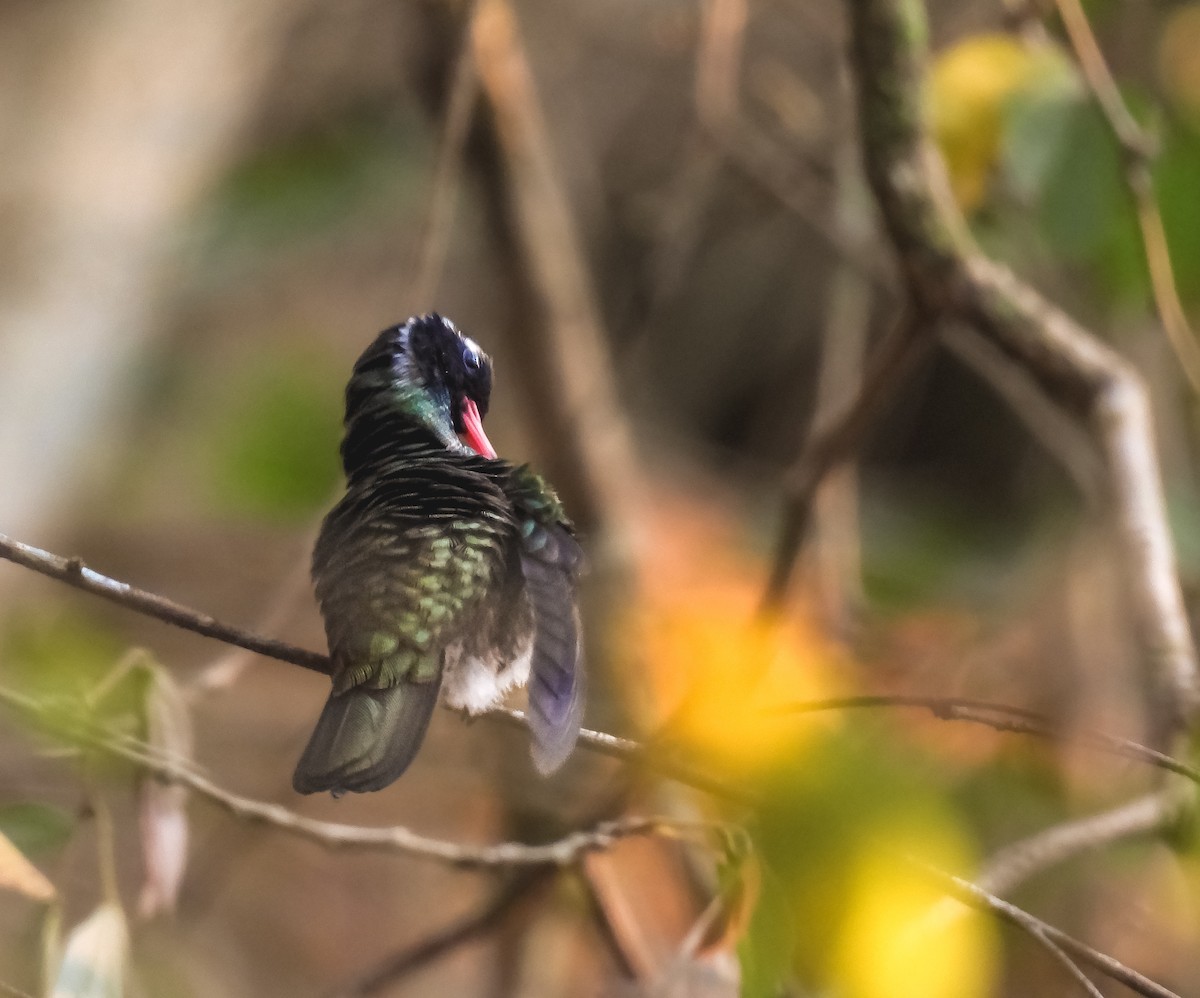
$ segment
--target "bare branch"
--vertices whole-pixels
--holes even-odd
[[[1047,951],[1079,985],[1082,992],[1092,998],[1103,998],[1102,994],[1092,981],[1087,977],[1081,969],[1061,947],[1053,941],[1045,931],[1039,928],[1031,926],[1026,929],[1031,936],[1043,946]]]
[[[759,615],[769,619],[782,609],[796,561],[808,527],[815,491],[828,472],[850,457],[861,445],[881,406],[929,338],[927,316],[909,307],[885,339],[875,350],[856,398],[826,427],[818,427],[785,478],[785,508],[770,575]]]
[[[437,157],[437,161],[420,246],[420,257],[411,293],[414,311],[432,307],[444,268],[458,190],[464,150],[478,99],[479,89],[470,39],[470,23],[474,16],[473,12],[467,16],[460,48],[455,60],[454,70]]]
[[[500,923],[514,906],[535,888],[545,881],[552,868],[538,867],[519,873],[480,909],[391,956],[348,985],[333,993],[332,998],[354,998],[378,993],[410,973],[440,958],[459,946],[489,931]]]
[[[1176,784],[1104,812],[1052,826],[997,851],[974,880],[980,888],[995,894],[1007,894],[1034,875],[1086,852],[1093,851],[1115,842],[1159,832],[1178,816],[1182,797]]]
[[[184,629],[282,661],[326,674],[330,669],[328,657],[281,641],[258,636],[155,594],[103,575],[87,567],[77,558],[67,558],[47,552],[0,534],[0,557],[140,613]],[[647,768],[705,791],[731,800],[747,802],[746,794],[682,763],[647,753],[644,746],[633,740],[585,728],[580,731],[579,745],[615,758],[637,757]],[[479,716],[495,718],[520,727],[528,727],[524,712],[507,708],[498,708]]]
[[[520,332],[509,342],[525,375],[530,418],[546,443],[547,467],[579,523],[602,541],[602,554],[623,567],[629,553],[623,548],[636,541],[641,477],[629,427],[621,407],[596,297],[542,114],[536,84],[526,56],[516,15],[510,0],[479,0],[470,28],[473,56],[483,99],[490,112],[495,174],[480,178],[492,186],[487,196],[497,202],[488,209],[501,223],[493,234],[504,241],[510,265],[521,267],[519,294],[528,296],[527,308],[510,324]]]
[[[523,866],[570,866],[590,851],[607,848],[619,839],[638,835],[661,834],[677,837],[698,837],[720,830],[716,823],[680,822],[672,819],[628,817],[598,823],[590,829],[574,832],[554,842],[536,845],[508,842],[485,846],[454,843],[421,835],[401,826],[370,828],[313,819],[278,805],[241,796],[221,787],[178,760],[153,752],[148,746],[117,732],[112,732],[59,703],[50,704],[0,686],[0,701],[61,737],[124,760],[161,779],[184,786],[243,820],[263,823],[326,847],[374,850],[411,855],[463,869]]]
[[[105,576],[88,568],[80,558],[64,558],[0,534],[0,557],[140,613],[193,632],[313,671],[329,674],[330,666],[327,656],[299,648],[284,642],[261,637],[219,621],[166,598]]]
[[[1128,739],[1089,729],[1066,732],[1045,715],[1026,708],[972,699],[902,694],[866,694],[850,696],[783,703],[768,709],[768,714],[800,714],[844,710],[882,708],[921,708],[929,710],[940,719],[979,724],[999,731],[1058,741],[1072,738],[1085,747],[1094,748],[1120,757],[1142,762],[1184,777],[1200,785],[1200,770],[1162,752]]]
[[[1040,942],[1048,941],[1075,961],[1085,964],[1147,998],[1181,998],[1178,994],[1139,973],[1112,957],[1105,954],[1070,936],[1020,908],[967,881],[913,860],[914,865],[931,877],[950,896],[969,906],[989,913],[1031,935]]]

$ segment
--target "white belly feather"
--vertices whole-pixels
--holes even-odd
[[[527,684],[530,671],[533,643],[531,634],[512,659],[505,661],[498,657],[485,659],[463,654],[461,642],[446,648],[442,697],[450,706],[465,710],[471,714],[481,713],[499,704],[512,688]]]

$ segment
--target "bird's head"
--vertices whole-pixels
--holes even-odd
[[[346,420],[348,427],[361,417],[384,414],[397,415],[430,431],[452,451],[467,448],[490,459],[497,456],[483,429],[482,420],[488,409],[492,384],[492,362],[473,340],[463,335],[450,321],[433,312],[384,330],[359,358],[346,391]]]

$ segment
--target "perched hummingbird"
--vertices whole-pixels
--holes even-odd
[[[346,390],[345,434],[340,448],[348,489],[323,522],[313,555],[312,574],[327,634],[334,687],[294,773],[293,786],[300,793],[379,790],[399,777],[417,753],[441,689],[448,703],[476,714],[498,703],[512,687],[527,684],[533,761],[543,774],[557,770],[575,746],[583,707],[584,679],[576,588],[583,555],[556,493],[537,473],[499,459],[482,428],[493,384],[491,359],[447,320],[432,312],[384,330],[358,359]]]

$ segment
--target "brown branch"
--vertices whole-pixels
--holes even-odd
[[[526,56],[515,12],[509,0],[479,0],[470,28],[473,57],[488,115],[485,132],[486,157],[477,155],[473,164],[485,189],[489,226],[511,289],[513,310],[506,325],[515,359],[524,373],[529,420],[545,445],[544,463],[580,525],[600,542],[601,556],[624,568],[639,517],[640,472],[629,429],[620,402],[596,296],[542,114],[536,84]]]
[[[478,79],[471,50],[470,25],[474,13],[468,15],[455,61],[436,164],[420,246],[419,262],[411,293],[414,311],[432,309],[444,267],[461,172],[463,154],[479,95]]]
[[[883,405],[929,339],[927,317],[920,311],[910,308],[905,310],[896,325],[874,351],[862,384],[854,400],[826,427],[818,427],[787,474],[784,485],[784,511],[770,574],[760,609],[760,616],[769,619],[782,610],[796,561],[808,529],[815,492],[827,474],[857,451]]]
[[[512,908],[535,888],[545,881],[552,871],[552,867],[536,867],[517,874],[480,909],[392,955],[348,985],[332,993],[332,998],[355,998],[378,993],[403,977],[442,957],[456,948],[488,932],[502,922]]]
[[[1058,12],[1091,94],[1107,123],[1122,153],[1125,182],[1135,208],[1157,311],[1168,340],[1193,391],[1200,391],[1200,344],[1189,324],[1179,296],[1162,219],[1155,194],[1151,164],[1157,152],[1155,139],[1136,121],[1122,97],[1093,32],[1080,0],[1056,0]]]
[[[330,666],[327,656],[272,639],[262,637],[219,621],[166,598],[105,576],[89,568],[78,558],[64,558],[0,534],[0,559],[4,559],[140,613],[193,632],[313,671],[329,674]]]
[[[1029,934],[1040,942],[1048,941],[1075,961],[1085,964],[1147,998],[1181,998],[1178,994],[1148,978],[1117,960],[1068,935],[1020,908],[967,881],[913,860],[914,865],[928,875],[950,896],[975,909],[987,912]]]
[[[189,631],[317,672],[328,674],[330,666],[327,656],[280,641],[259,636],[157,595],[103,575],[85,566],[79,558],[64,558],[0,534],[0,558],[53,578],[137,612]],[[644,746],[633,740],[585,728],[580,731],[579,744],[598,753],[621,759],[636,758],[650,769],[710,793],[732,800],[746,802],[747,794],[682,763],[647,753]],[[480,716],[527,728],[524,712],[508,708],[497,708]]]
[[[1186,728],[1197,709],[1197,661],[1178,579],[1144,385],[1128,363],[1006,269],[983,255],[974,245],[946,186],[945,174],[928,139],[921,102],[926,30],[923,6],[915,0],[856,0],[848,4],[865,168],[916,308],[924,314],[964,320],[989,338],[1000,351],[1023,367],[1040,387],[1088,427],[1102,454],[1109,500],[1114,511],[1124,570],[1136,610],[1135,625],[1143,656],[1146,680],[1162,736]]]
[[[972,699],[900,694],[867,694],[778,704],[764,712],[774,715],[816,713],[830,711],[881,708],[919,708],[929,710],[940,719],[958,721],[986,726],[998,731],[1058,741],[1073,737],[1082,745],[1172,772],[1200,785],[1200,770],[1162,752],[1128,739],[1088,729],[1069,733],[1062,730],[1047,716],[1026,708]]]

